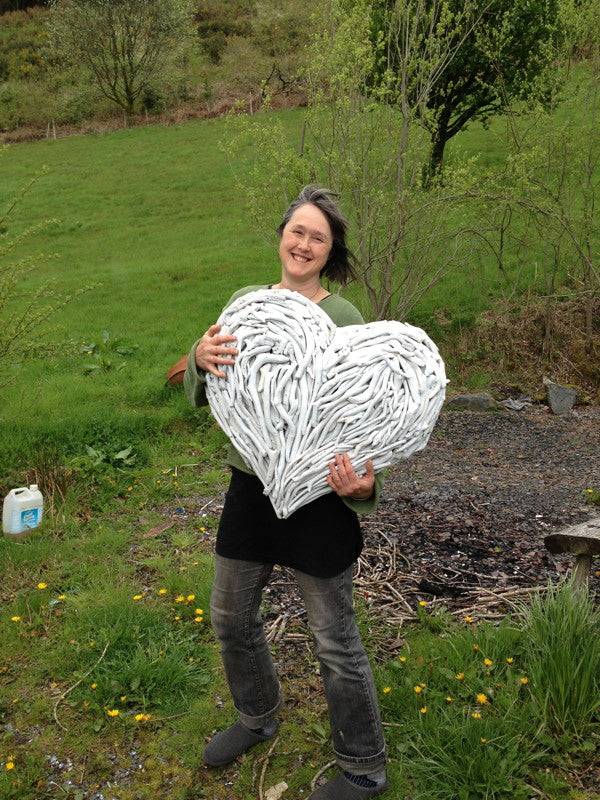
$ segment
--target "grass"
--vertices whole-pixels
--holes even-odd
[[[4,391],[0,430],[1,490],[36,480],[45,491],[46,517],[42,527],[22,542],[0,541],[3,613],[0,623],[0,799],[82,798],[118,777],[111,793],[120,800],[167,797],[171,800],[244,800],[257,796],[253,773],[268,744],[244,757],[230,787],[222,776],[198,770],[205,735],[235,719],[210,622],[209,608],[215,516],[193,517],[200,495],[214,495],[224,487],[223,436],[205,409],[189,409],[180,388],[165,386],[165,371],[216,318],[226,297],[241,284],[272,281],[279,274],[275,247],[246,226],[219,143],[225,122],[216,120],[21,145],[10,149],[1,165],[3,203],[46,164],[50,171],[23,200],[8,232],[16,235],[40,219],[59,219],[29,242],[29,249],[61,254],[59,259],[42,259],[28,287],[53,279],[58,290],[69,293],[91,286],[54,319],[55,352],[10,366],[13,385]],[[582,636],[598,625],[591,609],[559,593],[550,604],[539,603],[521,623],[508,618],[499,625],[453,623],[448,616],[420,610],[421,622],[406,633],[406,661],[381,662],[381,643],[388,631],[358,602],[359,624],[375,669],[391,757],[389,767],[394,797],[496,800],[531,796],[592,800],[599,795],[571,790],[573,772],[591,760],[598,738],[597,637]],[[280,741],[268,764],[265,788],[283,780],[306,797],[313,774],[331,759],[326,706],[314,689],[289,681]],[[499,289],[490,265],[479,278],[439,288],[427,302],[444,304],[461,325]],[[460,140],[466,150],[487,149],[485,158],[502,158],[498,123],[487,132],[475,127]],[[299,133],[302,111],[281,112],[291,137]],[[489,386],[490,374],[475,371],[469,381],[473,389]],[[480,720],[472,717],[478,692],[490,697]],[[427,316],[432,306],[426,304],[415,312]],[[52,757],[74,767],[61,770]]]

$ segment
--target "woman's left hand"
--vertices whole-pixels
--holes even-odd
[[[359,477],[355,472],[347,452],[342,454],[336,454],[334,460],[329,463],[330,473],[326,480],[329,485],[338,495],[360,499],[369,499],[373,493],[375,481],[375,474],[372,459],[367,460],[365,476]]]

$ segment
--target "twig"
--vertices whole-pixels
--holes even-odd
[[[337,761],[331,761],[318,771],[311,781],[311,792],[315,789],[318,778],[331,767],[336,765]]]
[[[259,783],[259,800],[264,800],[263,790],[264,780],[269,760],[272,753],[279,739],[278,735],[273,742],[265,758],[262,768]]]
[[[60,702],[90,674],[98,665],[104,657],[111,641],[107,641],[107,642],[101,655],[94,665],[74,684],[63,693],[56,701],[53,711],[54,718],[59,727],[66,731],[69,730],[58,720],[57,711]]]

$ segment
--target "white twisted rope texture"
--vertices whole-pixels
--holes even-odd
[[[384,321],[337,328],[325,312],[298,293],[287,290],[259,290],[240,297],[220,315],[221,332],[237,336],[235,365],[221,365],[225,379],[207,373],[207,397],[214,417],[261,481],[278,517],[286,518],[303,505],[332,490],[326,482],[328,464],[336,453],[347,452],[357,473],[363,474],[367,458],[372,458],[376,472],[407,457],[426,446],[444,400],[446,381],[444,365],[436,346],[421,328],[394,321]]]

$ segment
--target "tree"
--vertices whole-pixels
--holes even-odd
[[[127,115],[133,114],[144,93],[151,88],[153,81],[162,80],[177,64],[193,31],[191,10],[187,0],[52,0],[53,13],[49,26],[51,52],[70,63],[87,68],[101,92],[125,111]]]
[[[424,174],[425,185],[441,167],[447,142],[470,123],[478,119],[485,123],[491,116],[501,113],[518,100],[529,106],[538,102],[548,109],[553,104],[561,73],[556,69],[557,46],[560,39],[559,0],[530,0],[526,3],[513,0],[478,0],[466,14],[464,0],[378,0],[373,18],[373,35],[384,34],[391,42],[387,65],[393,70],[398,70],[397,45],[389,31],[398,12],[409,15],[418,38],[424,47],[430,35],[445,37],[454,56],[443,65],[442,71],[428,95],[425,111],[420,120],[431,136],[430,154]]]
[[[299,148],[291,146],[279,119],[232,116],[231,123],[240,133],[230,136],[227,148],[231,156],[244,158],[237,182],[255,226],[275,228],[284,205],[293,199],[302,185],[316,181],[336,191],[350,220],[351,244],[357,258],[357,276],[365,298],[356,299],[368,319],[405,319],[425,294],[449,272],[466,262],[468,242],[461,226],[460,197],[471,171],[448,173],[445,186],[437,184],[426,192],[421,187],[421,166],[427,154],[428,136],[416,122],[444,63],[453,57],[446,39],[433,34],[426,43],[425,56],[419,40],[410,36],[408,16],[398,16],[398,40],[402,42],[400,72],[387,71],[376,88],[369,83],[375,68],[386,55],[386,42],[374,42],[370,36],[371,6],[369,0],[329,0],[310,23],[314,33],[307,57],[308,106]],[[398,108],[390,100],[399,76],[407,88]],[[255,158],[248,164],[248,149]]]

